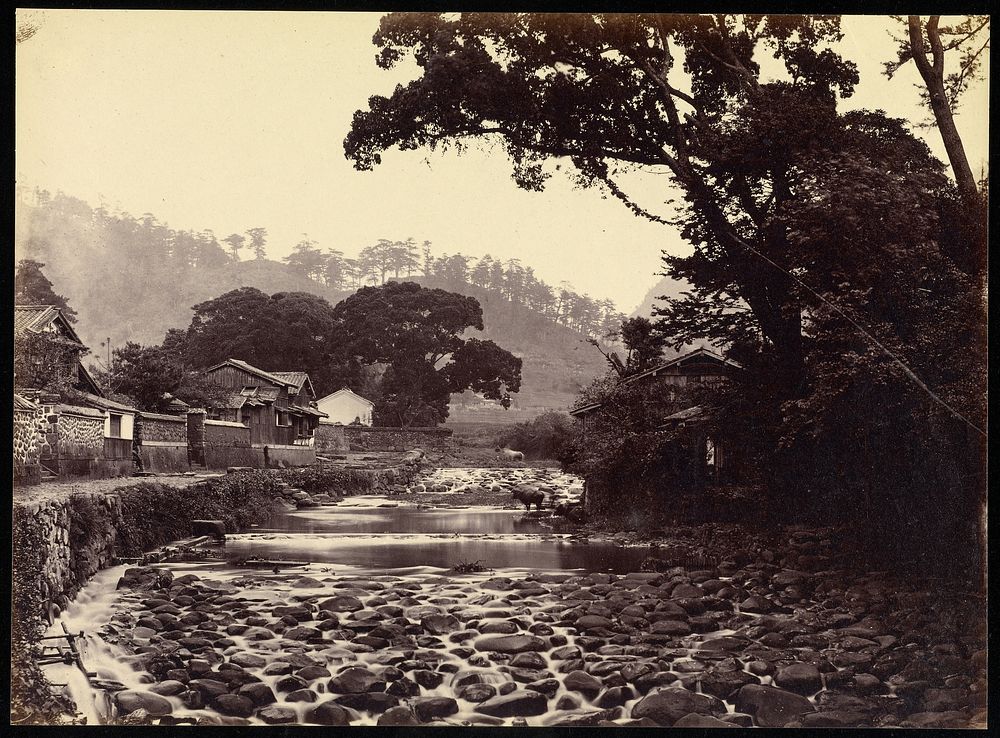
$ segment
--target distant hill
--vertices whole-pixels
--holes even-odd
[[[187,328],[192,316],[192,306],[242,286],[253,286],[269,294],[284,291],[301,291],[318,295],[335,304],[352,292],[332,289],[302,275],[285,264],[267,259],[233,260],[211,234],[178,233],[145,219],[100,214],[81,201],[61,195],[57,200],[35,205],[17,201],[15,221],[15,259],[32,258],[45,264],[43,271],[78,314],[77,332],[97,357],[105,356],[101,344],[109,338],[113,348],[131,340],[146,345],[160,343],[169,328]],[[515,397],[512,418],[538,414],[548,409],[564,409],[573,403],[578,390],[607,369],[603,358],[579,333],[495,292],[472,284],[445,282],[435,277],[416,277],[411,280],[475,297],[483,307],[485,331],[470,333],[493,341],[523,359],[522,389]],[[453,398],[454,414],[463,416],[482,408],[482,403],[468,393]]]
[[[657,320],[653,313],[654,307],[661,307],[664,303],[663,297],[678,298],[686,291],[691,289],[687,282],[669,277],[664,277],[655,284],[647,293],[639,307],[633,312],[631,317],[644,317]],[[668,359],[694,349],[701,347],[711,348],[714,346],[708,341],[700,341],[690,344],[685,344],[676,349],[668,348],[664,350],[664,357]]]
[[[653,308],[663,304],[662,296],[674,298],[680,297],[682,292],[686,291],[689,287],[686,282],[668,277],[662,277],[647,293],[639,307],[632,313],[632,317],[640,317],[653,318]]]

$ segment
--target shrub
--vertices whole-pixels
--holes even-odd
[[[573,436],[572,422],[567,414],[556,412],[548,412],[530,421],[513,425],[496,439],[499,446],[522,451],[527,459],[563,459]]]
[[[278,475],[279,479],[310,494],[333,493],[345,496],[368,493],[375,488],[375,476],[368,470],[347,469],[318,466],[279,470]]]
[[[254,470],[233,473],[186,487],[178,488],[152,482],[142,483],[121,489],[123,524],[119,531],[118,554],[122,556],[137,556],[154,547],[189,535],[191,521],[197,519],[223,520],[228,531],[239,531],[269,515],[271,500],[278,494],[277,477],[273,471]]]

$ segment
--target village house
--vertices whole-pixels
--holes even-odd
[[[313,446],[315,430],[319,422],[327,414],[316,408],[314,388],[306,372],[268,372],[237,359],[230,358],[206,370],[206,377],[230,391],[224,400],[208,410],[209,419],[239,423],[249,427],[251,446]]]
[[[80,360],[88,350],[59,307],[48,305],[19,305],[14,308],[15,372],[20,368],[20,375],[15,377],[15,386],[21,395],[14,398],[22,415],[15,415],[15,422],[36,423],[25,412],[32,406],[41,420],[38,442],[31,450],[32,459],[15,460],[15,465],[40,466],[42,477],[81,475],[101,476],[128,473],[132,470],[133,431],[137,409],[109,399]],[[63,397],[48,390],[60,384],[60,378],[71,391],[71,397]]]
[[[663,417],[662,429],[684,429],[688,438],[687,448],[694,458],[697,476],[707,483],[719,483],[731,480],[736,473],[739,455],[723,440],[703,430],[709,415],[699,406],[683,406],[683,390],[694,385],[710,385],[729,381],[744,369],[741,365],[708,348],[700,347],[621,380],[625,384],[649,384],[661,388],[671,412]],[[584,433],[603,407],[601,403],[590,403],[573,408],[569,412],[578,422]]]
[[[26,376],[15,377],[15,386],[20,388],[39,389],[38,381],[47,361],[60,364],[58,371],[73,388],[100,396],[104,394],[80,359],[88,350],[60,308],[50,305],[14,305],[14,330],[15,348],[22,371]]]
[[[347,388],[343,388],[322,398],[317,401],[317,408],[328,415],[328,419],[324,423],[347,425],[355,423],[366,426],[372,426],[374,403]]]

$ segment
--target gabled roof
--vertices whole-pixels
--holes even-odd
[[[241,360],[230,358],[222,362],[205,370],[207,374],[228,365],[233,366],[253,375],[279,386],[296,387],[294,383],[274,373],[263,370],[253,366]]]
[[[293,385],[296,393],[300,391],[305,384],[311,397],[315,397],[315,392],[307,373],[300,371],[284,372],[286,371],[278,372],[271,372],[276,376],[285,380]]]
[[[711,363],[715,363],[735,369],[742,370],[743,366],[736,362],[726,358],[712,350],[702,347],[691,351],[637,374],[625,379],[625,383],[631,383],[648,376],[654,376],[670,368],[679,367],[692,363],[704,363],[706,359]]]
[[[692,363],[715,363],[722,367],[726,367],[739,370],[743,369],[742,365],[725,357],[710,349],[702,347],[688,352],[635,375],[625,378],[622,383],[629,384],[644,378],[656,375],[668,369],[679,367]],[[600,408],[603,403],[591,403],[579,406],[569,409],[569,415],[576,417],[583,416]]]
[[[335,398],[337,397],[350,395],[374,407],[374,403],[366,398],[359,395],[348,388],[345,387],[324,397],[317,401],[317,404],[329,399]]]
[[[40,333],[49,325],[54,322],[58,322],[71,339],[82,345],[84,345],[68,320],[58,307],[50,305],[14,305],[14,334],[17,335],[25,332]]]
[[[104,392],[90,373],[86,368],[82,361],[78,363],[78,386],[82,386],[84,390],[99,397],[103,398]]]

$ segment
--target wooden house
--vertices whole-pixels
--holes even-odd
[[[81,360],[87,349],[60,308],[52,305],[14,305],[14,340],[35,336],[53,339],[53,345],[57,344],[69,350],[60,352],[60,356],[65,362],[64,373],[75,389],[101,396],[103,392],[83,364]],[[39,356],[21,356],[23,364],[41,363],[44,358]],[[30,378],[15,378],[15,383],[30,388],[32,383]]]
[[[705,481],[717,483],[731,479],[729,471],[735,468],[740,456],[725,441],[704,431],[708,415],[700,406],[684,406],[682,389],[698,384],[709,385],[730,381],[744,369],[741,365],[707,348],[700,347],[621,380],[625,384],[641,383],[658,387],[663,393],[668,412],[664,415],[662,429],[684,429],[689,437],[689,445],[699,467],[695,472]],[[602,408],[602,403],[590,403],[571,408],[570,413],[580,424],[584,432]]]
[[[327,416],[315,407],[315,392],[307,374],[303,372],[268,372],[237,359],[229,359],[206,370],[206,376],[229,391],[225,400],[209,410],[209,419],[238,422],[250,427],[251,444],[255,446],[289,445],[312,446],[314,442],[314,433],[320,419]]]
[[[328,415],[327,423],[349,425],[357,421],[363,426],[372,426],[372,421],[374,405],[371,401],[355,393],[348,388],[344,388],[317,400],[317,406],[320,410]]]

